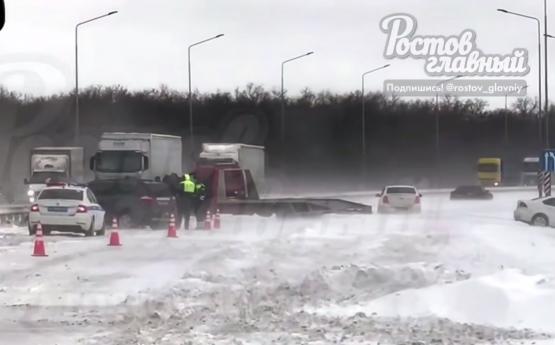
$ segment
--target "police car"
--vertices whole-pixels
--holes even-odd
[[[105,232],[105,211],[98,203],[95,196],[89,188],[80,186],[68,185],[57,185],[47,187],[40,192],[35,203],[31,206],[29,214],[29,234],[34,235],[36,231],[36,227],[39,222],[42,226],[44,233],[48,234],[53,231],[66,232],[83,233],[87,236],[103,235]]]

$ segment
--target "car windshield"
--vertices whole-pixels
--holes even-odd
[[[111,173],[132,173],[142,171],[142,154],[137,152],[129,151],[104,151],[97,154],[96,165],[96,170],[100,172]]]
[[[416,192],[415,188],[411,187],[388,187],[386,191],[386,194],[416,194]]]
[[[29,183],[34,184],[42,184],[50,182],[68,182],[68,178],[66,174],[63,172],[34,172],[29,180]]]
[[[40,200],[70,200],[83,201],[83,191],[78,190],[66,189],[46,189],[41,192],[38,198]]]

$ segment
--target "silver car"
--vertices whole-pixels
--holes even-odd
[[[393,186],[388,186],[383,189],[381,193],[377,194],[379,198],[378,205],[378,213],[408,212],[419,213],[421,212],[421,199],[422,195],[418,192],[414,186],[398,185]]]

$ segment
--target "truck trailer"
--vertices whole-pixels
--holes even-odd
[[[99,143],[97,153],[90,159],[90,169],[95,173],[95,180],[110,180],[128,178],[135,178],[145,180],[161,179],[166,175],[173,173],[181,175],[182,171],[182,139],[178,136],[164,135],[149,133],[125,133],[115,132],[103,134]]]

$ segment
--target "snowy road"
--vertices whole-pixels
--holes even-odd
[[[551,337],[555,330],[555,230],[535,228],[511,220],[517,199],[534,197],[534,192],[499,192],[491,202],[448,201],[446,195],[424,195],[422,215],[331,216],[300,220],[285,220],[244,217],[224,217],[222,230],[180,232],[180,239],[166,239],[164,231],[122,231],[123,248],[106,247],[106,238],[87,238],[63,235],[47,237],[48,258],[31,258],[32,239],[25,235],[25,229],[0,229],[0,344],[50,345],[83,344],[355,344],[432,344],[555,344]],[[367,197],[353,199],[368,203]]]

